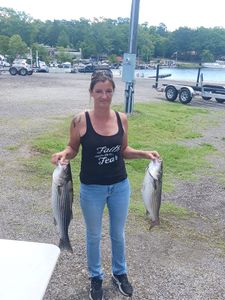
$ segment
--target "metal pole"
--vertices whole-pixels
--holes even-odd
[[[36,67],[39,68],[39,63],[38,50],[36,50]]]
[[[158,62],[156,70],[156,80],[155,87],[157,90],[158,86],[159,74],[159,66],[160,66]]]
[[[30,54],[31,64],[31,68],[33,68],[33,61],[32,52],[32,48],[30,48]]]
[[[139,12],[139,8],[140,0],[132,0],[131,12],[130,21],[130,28],[129,47],[129,53],[132,54],[136,54],[137,50],[137,38],[138,24]],[[134,74],[131,74],[132,78],[132,82],[126,82],[125,87],[125,112],[128,113],[132,113],[133,111],[133,104],[134,84]]]
[[[198,72],[197,77],[196,85],[198,88],[200,75],[201,69],[201,64],[199,64]]]
[[[137,50],[137,36],[138,24],[139,12],[139,8],[140,0],[132,0],[131,14],[130,19],[130,32],[129,49],[129,53],[131,53],[136,54]]]

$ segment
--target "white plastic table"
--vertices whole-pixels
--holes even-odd
[[[0,300],[39,300],[43,298],[48,284],[60,253],[60,249],[54,245],[42,243],[29,242],[10,240],[0,239]]]

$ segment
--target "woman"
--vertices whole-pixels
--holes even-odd
[[[82,112],[72,120],[70,130],[70,137],[68,145],[64,150],[52,156],[52,163],[63,162],[74,158],[78,153],[80,145],[82,145],[82,155],[80,177],[80,202],[86,226],[86,241],[88,268],[91,280],[91,286],[89,296],[90,299],[95,300],[103,299],[103,292],[102,288],[103,274],[101,266],[101,253],[100,248],[102,224],[102,218],[105,205],[108,207],[110,223],[110,232],[112,256],[112,279],[123,295],[132,297],[133,289],[127,277],[127,269],[125,255],[125,237],[124,232],[128,211],[130,195],[130,189],[125,166],[124,159],[135,159],[142,158],[151,160],[160,157],[156,151],[144,151],[134,149],[128,146],[128,122],[125,114],[111,109],[111,104],[115,86],[111,73],[104,71],[99,71],[92,74],[90,86],[89,90],[91,98],[93,98],[93,110]]]

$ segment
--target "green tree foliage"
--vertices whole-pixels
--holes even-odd
[[[201,56],[201,61],[204,62],[212,62],[214,61],[214,57],[212,53],[208,50],[203,50]]]
[[[26,56],[27,52],[28,52],[28,48],[26,44],[19,35],[15,34],[9,40],[9,45],[8,54],[11,62],[14,58],[18,58]]]
[[[31,47],[32,53],[32,58],[34,62],[36,58],[39,58],[39,60],[44,61],[48,63],[50,62],[48,50],[47,52],[46,46],[45,48],[44,46],[37,43],[33,43]]]
[[[71,57],[68,53],[64,47],[57,47],[57,61],[60,62],[67,62],[65,61],[69,62],[67,61],[71,62]]]
[[[155,37],[156,36],[152,35],[146,23],[139,27],[138,36],[138,55],[139,59],[140,59],[147,62],[151,60],[154,56],[155,48],[155,42],[154,44]]]
[[[58,47],[59,46],[61,46],[65,48],[69,46],[70,42],[69,41],[69,37],[65,30],[61,30],[63,31],[60,31],[57,42]]]
[[[110,57],[122,56],[124,52],[128,52],[129,48],[129,31],[130,23],[128,18],[117,18],[116,20],[103,18],[97,19],[93,21],[83,18],[76,20],[56,20],[52,21],[48,20],[44,22],[34,19],[23,12],[19,12],[9,8],[0,7],[0,48],[1,54],[7,54],[11,56],[24,53],[26,46],[31,48],[33,44],[46,45],[53,47],[61,47],[65,48],[70,47],[76,49],[82,49],[83,57],[88,58],[92,56],[112,56]],[[220,59],[225,57],[225,29],[220,27],[210,28],[201,27],[196,29],[192,29],[187,27],[181,27],[170,33],[165,24],[161,23],[157,26],[151,26],[147,23],[139,24],[138,33],[138,41],[137,45],[139,58],[143,61],[147,62],[153,58],[174,58],[174,52],[179,60],[200,62],[207,59],[212,60]],[[11,38],[16,35],[18,39],[14,40],[12,42]],[[15,49],[15,45],[18,45],[18,49]],[[42,54],[43,58],[47,54]]]
[[[7,54],[7,50],[9,49],[9,37],[4,35],[0,35],[0,53],[4,55]]]

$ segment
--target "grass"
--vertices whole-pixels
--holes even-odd
[[[206,155],[216,151],[211,144],[203,144],[195,147],[191,147],[183,145],[179,142],[190,139],[202,137],[197,128],[202,128],[207,122],[208,111],[204,109],[193,109],[192,107],[182,106],[178,104],[172,105],[166,103],[161,104],[137,104],[134,114],[129,117],[129,143],[132,147],[149,150],[157,150],[163,159],[164,163],[163,191],[172,191],[175,179],[188,180],[194,180],[200,172],[210,167],[209,163],[205,160]],[[126,162],[127,170],[132,186],[132,197],[131,210],[143,213],[143,206],[141,200],[141,193],[140,188],[142,183],[145,170],[148,164],[147,160],[132,160]]]
[[[135,110],[133,114],[129,116],[129,145],[135,148],[153,150],[157,150],[160,154],[164,161],[163,191],[172,191],[174,185],[174,181],[178,179],[183,180],[193,180],[204,170],[210,168],[205,156],[216,151],[211,144],[204,144],[193,147],[185,146],[179,142],[201,137],[198,128],[202,128],[205,126],[210,126],[207,121],[210,113],[208,110],[195,108],[173,103],[152,103],[150,104],[135,104]],[[59,125],[54,131],[52,130],[32,141],[31,146],[34,155],[29,159],[23,162],[27,171],[31,173],[32,186],[38,185],[45,180],[51,181],[51,177],[54,167],[50,162],[51,155],[56,152],[62,150],[66,145],[68,141],[68,133],[71,117],[59,121]],[[132,188],[132,196],[130,210],[139,213],[144,213],[144,209],[141,199],[141,187],[146,167],[149,162],[145,160],[127,160],[126,165],[128,174]],[[77,158],[71,162],[75,187],[79,185],[80,153]],[[168,210],[168,204],[164,204],[162,210]],[[114,106],[118,110],[123,110],[122,106]],[[78,188],[74,187],[75,193],[78,193]],[[171,209],[176,212],[174,205]]]
[[[164,202],[164,204],[161,210],[161,214],[172,215],[176,216],[180,218],[186,218],[190,216],[190,215],[194,215],[194,213],[190,213],[190,211],[188,209],[176,206],[175,204],[168,202]]]

